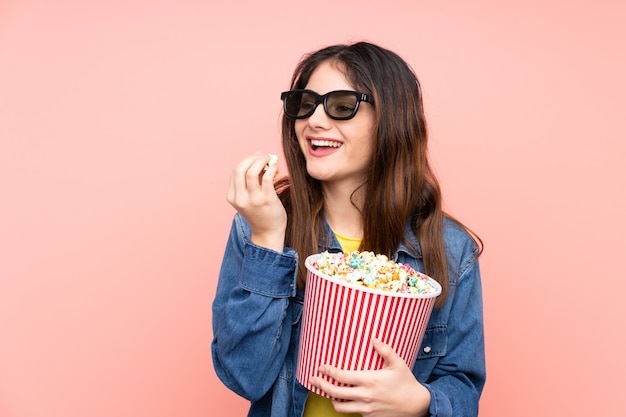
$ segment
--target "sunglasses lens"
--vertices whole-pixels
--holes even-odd
[[[358,103],[356,95],[350,92],[335,92],[328,95],[326,103],[326,110],[331,117],[338,119],[348,119],[354,116],[356,112]]]
[[[315,97],[308,93],[296,91],[289,91],[284,98],[284,110],[287,116],[293,118],[303,118],[308,116],[315,106]]]

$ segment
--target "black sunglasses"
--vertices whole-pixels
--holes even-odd
[[[347,120],[352,118],[356,115],[360,102],[364,101],[374,105],[374,99],[365,94],[347,90],[341,90],[333,91],[320,95],[310,90],[297,89],[280,93],[283,102],[284,112],[287,117],[293,119],[302,119],[310,117],[316,109],[318,104],[323,103],[323,107],[327,115],[334,120]]]

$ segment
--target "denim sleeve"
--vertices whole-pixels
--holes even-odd
[[[467,262],[459,277],[455,291],[452,298],[448,300],[451,304],[448,328],[447,352],[438,362],[425,386],[429,389],[431,396],[430,415],[439,417],[477,416],[479,399],[486,379],[481,282],[478,261],[472,257]]]
[[[281,253],[258,246],[249,241],[250,232],[246,222],[238,213],[233,223],[222,262],[216,294],[213,304],[213,329],[212,354],[215,371],[225,385],[239,395],[251,401],[256,401],[269,391],[274,383],[285,360],[290,341],[292,320],[289,298],[296,294],[297,253],[290,248]]]

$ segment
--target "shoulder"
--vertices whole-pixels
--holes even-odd
[[[457,276],[462,275],[465,270],[474,264],[478,257],[479,253],[479,248],[478,244],[474,238],[462,224],[452,218],[446,216],[444,220],[443,229],[443,241],[449,268],[456,272]]]
[[[475,240],[464,226],[456,220],[447,216],[445,216],[443,224],[443,239],[446,247],[457,248],[463,247],[478,252],[478,246]]]

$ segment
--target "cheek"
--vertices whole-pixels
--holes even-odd
[[[374,139],[370,136],[363,136],[359,144],[359,158],[363,160],[371,160],[372,156],[375,151]]]
[[[306,143],[305,138],[304,129],[305,131],[306,122],[302,120],[297,120],[295,123],[294,128],[294,132],[295,130],[296,137],[301,146]]]
[[[367,150],[373,150],[375,141],[375,134],[373,130],[368,126],[363,126],[363,127],[353,132],[352,135],[360,144],[362,149]]]
[[[304,126],[304,120],[300,119],[299,119],[295,121],[294,126],[294,130],[299,140],[302,135],[302,134]]]

